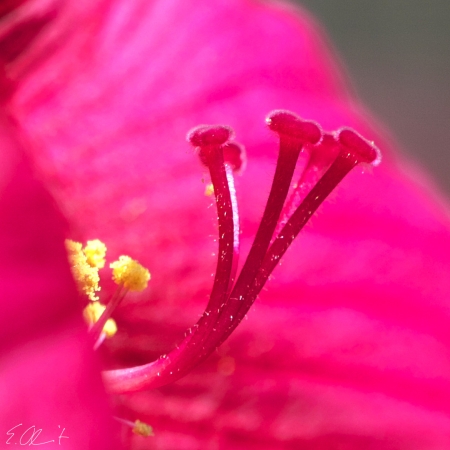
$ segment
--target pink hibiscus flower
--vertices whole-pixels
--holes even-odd
[[[131,439],[132,448],[190,449],[203,448],[327,448],[445,449],[450,445],[450,365],[448,361],[449,223],[446,210],[435,197],[423,175],[393,154],[392,143],[375,129],[372,120],[347,89],[339,68],[310,17],[289,7],[250,0],[207,1],[106,1],[95,4],[83,0],[75,2],[33,1],[19,5],[3,23],[1,55],[12,87],[6,108],[27,140],[33,165],[70,224],[70,237],[83,241],[97,237],[106,243],[112,258],[125,253],[137,258],[153,272],[149,291],[127,298],[115,315],[120,332],[104,346],[105,367],[126,367],[147,363],[174,349],[205,308],[215,265],[215,215],[203,193],[202,167],[184,141],[186,131],[201,123],[230,124],[247,149],[248,168],[236,181],[240,206],[243,254],[247,253],[260,220],[271,181],[277,143],[264,126],[264,116],[273,109],[285,108],[319,123],[326,131],[351,126],[383,149],[384,162],[371,176],[355,169],[339,186],[334,202],[327,202],[286,256],[247,317],[218,352],[180,381],[160,389],[113,397],[120,417],[147,420],[157,432],[150,444],[138,436]],[[29,235],[13,265],[16,281],[23,272],[41,282],[44,301],[39,304],[34,283],[23,283],[4,325],[5,333],[19,336],[7,352],[8,410],[1,422],[25,423],[45,411],[43,424],[66,426],[74,431],[65,442],[80,442],[91,434],[93,441],[111,429],[97,367],[87,348],[63,252],[61,221],[43,192],[30,213],[27,201],[36,189],[24,182],[18,187],[4,187],[5,212],[20,206],[1,237],[3,242],[15,242]],[[20,146],[19,132],[4,124],[14,147]],[[92,415],[99,421],[97,432],[76,426],[82,421],[92,424]],[[36,375],[36,388],[26,387],[30,372]],[[112,282],[103,284],[103,296],[112,290]],[[6,258],[15,252],[4,244]],[[102,448],[98,440],[91,448]]]

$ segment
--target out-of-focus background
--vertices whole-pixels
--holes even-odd
[[[323,24],[352,76],[357,92],[365,103],[390,129],[404,148],[433,173],[438,184],[450,195],[450,0],[296,0],[316,16]]]

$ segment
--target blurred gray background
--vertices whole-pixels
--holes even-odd
[[[324,25],[352,76],[356,90],[367,106],[389,127],[403,147],[433,173],[438,184],[450,195],[450,0],[296,0],[313,14]]]

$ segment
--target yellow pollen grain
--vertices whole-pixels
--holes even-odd
[[[109,318],[106,322],[103,328],[103,333],[105,333],[106,337],[109,338],[113,337],[117,332],[117,325],[113,318]]]
[[[212,196],[214,193],[214,189],[213,184],[210,183],[206,185],[205,190],[205,196]]]
[[[151,426],[145,423],[138,420],[137,421],[136,419],[134,428],[132,429],[133,433],[140,435],[145,437],[154,436],[153,430]]]
[[[117,285],[122,285],[127,289],[131,291],[141,291],[146,288],[150,279],[150,272],[138,262],[127,256],[120,256],[118,260],[110,264],[110,268],[113,269],[113,280]]]
[[[100,290],[99,281],[98,268],[92,266],[88,263],[87,258],[82,249],[82,244],[71,240],[66,240],[65,243],[68,254],[68,258],[72,273],[78,287],[79,291],[87,295],[89,299],[93,301],[98,300],[98,297],[94,294]]]
[[[83,251],[86,257],[88,264],[93,267],[100,269],[105,266],[106,245],[102,242],[97,239],[88,241]]]
[[[88,304],[83,311],[83,316],[85,320],[88,325],[92,325],[97,322],[103,313],[106,308],[106,306],[97,301]],[[102,330],[105,334],[107,338],[109,338],[115,335],[117,331],[117,326],[113,318],[109,318],[106,322]]]

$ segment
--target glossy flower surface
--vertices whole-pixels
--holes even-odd
[[[118,334],[107,344],[106,365],[115,367],[142,364],[170,351],[183,338],[185,329],[195,323],[207,300],[214,264],[216,226],[209,199],[204,196],[201,165],[183,140],[188,129],[202,123],[230,124],[247,149],[249,167],[237,181],[245,253],[258,225],[271,180],[276,143],[264,127],[264,117],[270,110],[283,108],[320,123],[326,131],[349,125],[383,149],[384,163],[371,174],[352,171],[287,254],[250,314],[217,354],[178,383],[157,390],[118,397],[116,406],[123,417],[149,421],[155,429],[154,448],[172,448],[443,449],[450,445],[450,376],[448,322],[450,228],[447,211],[434,195],[423,175],[393,154],[392,143],[375,130],[374,123],[349,92],[339,67],[310,17],[282,4],[242,0],[135,1],[43,3],[41,17],[51,18],[29,48],[11,58],[6,74],[18,87],[10,101],[10,110],[31,145],[34,164],[70,224],[72,238],[82,241],[97,238],[105,242],[114,258],[127,253],[151,269],[152,279],[149,293],[135,294],[117,311]],[[137,436],[132,443],[133,448],[147,448],[148,442]],[[106,284],[103,295],[114,287]]]

